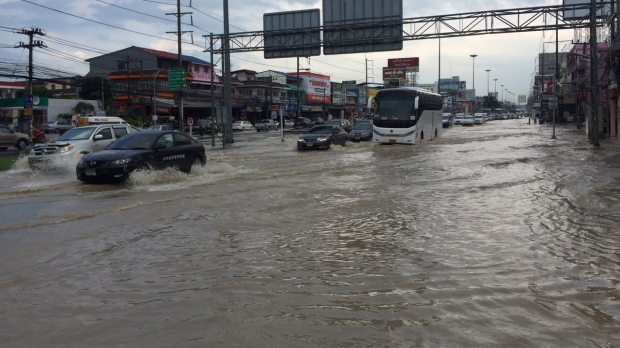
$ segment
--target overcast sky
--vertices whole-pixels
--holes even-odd
[[[88,64],[55,57],[47,53],[59,55],[58,50],[69,56],[85,59],[100,55],[84,46],[106,52],[116,51],[132,45],[176,52],[176,36],[165,32],[176,30],[175,17],[164,14],[177,11],[174,0],[0,0],[0,26],[13,28],[38,27],[53,37],[79,44],[75,47],[60,44],[44,37],[39,38],[55,51],[34,52],[35,64],[44,64],[60,70],[83,75],[88,72]],[[487,35],[445,39],[441,40],[441,78],[460,76],[461,80],[466,80],[469,89],[472,85],[472,71],[474,71],[477,95],[485,95],[487,91],[487,69],[492,70],[488,74],[491,93],[496,90],[494,79],[498,79],[497,91],[501,99],[501,86],[515,94],[528,94],[538,54],[543,48],[543,43],[555,39],[554,32],[534,32],[528,33]],[[332,81],[352,80],[365,81],[365,58],[370,60],[369,82],[381,82],[381,68],[387,65],[387,58],[420,57],[419,83],[432,83],[438,80],[438,39],[431,40],[405,41],[403,51],[331,56],[317,56],[310,59],[309,67],[314,72],[330,75]],[[404,18],[548,5],[555,4],[559,0],[471,0],[467,1],[447,0],[439,1],[417,0],[404,0]],[[204,52],[205,42],[202,36],[212,31],[216,34],[223,33],[222,0],[182,0],[182,12],[192,12],[193,28],[189,16],[183,16],[183,30],[193,30],[194,44],[183,44],[183,53],[209,61],[209,54]],[[229,0],[231,32],[262,30],[262,14],[266,13],[322,7],[321,0]],[[233,70],[243,69],[295,71],[295,59],[263,59],[263,52],[232,54]],[[27,36],[1,30],[0,38],[0,61],[20,60],[27,63],[27,50],[3,47],[27,40]],[[571,40],[575,34],[572,30],[560,31],[559,40]],[[135,31],[131,32],[96,23],[95,21]],[[470,54],[478,54],[473,69]],[[554,50],[554,45],[544,44],[546,51]],[[559,45],[562,52],[568,43],[564,42]],[[191,41],[190,34],[185,34],[183,40]],[[303,58],[303,67],[308,67],[308,62]]]

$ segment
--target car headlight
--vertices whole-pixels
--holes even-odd
[[[298,142],[303,142],[303,139],[302,138],[298,138]]]
[[[326,137],[321,137],[316,140],[320,142],[323,141],[327,141],[328,138]]]
[[[129,163],[133,160],[130,158],[124,158],[126,159],[121,159],[113,161],[111,164],[114,165],[124,165]]]
[[[57,149],[58,153],[65,153],[70,151],[74,148],[73,147],[72,145],[66,145],[68,146],[64,146]]]

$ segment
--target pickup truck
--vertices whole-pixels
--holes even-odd
[[[279,129],[279,124],[269,119],[263,119],[255,124],[255,127],[258,133],[262,130],[271,131],[272,129],[277,130]]]
[[[28,157],[28,161],[31,168],[39,168],[47,166],[65,166],[62,162],[73,159],[77,160],[86,154],[103,150],[109,145],[117,139],[128,133],[132,133],[140,130],[127,124],[104,124],[98,125],[79,127],[70,129],[53,141],[42,144],[36,144],[31,150]]]

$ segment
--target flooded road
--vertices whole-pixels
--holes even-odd
[[[364,143],[314,152],[296,152],[296,137],[236,142],[229,150],[209,149],[207,166],[188,175],[173,171],[135,175],[127,185],[83,185],[72,174],[31,173],[22,159],[13,171],[0,172],[0,346],[14,347],[568,347],[620,347],[620,157],[620,144],[609,139],[597,150],[573,127],[558,127],[556,141],[551,141],[551,126],[529,125],[524,119],[487,122],[482,126],[448,128],[440,139],[414,146],[382,146]]]

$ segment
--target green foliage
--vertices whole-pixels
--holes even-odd
[[[61,119],[70,120],[72,119],[72,114],[66,113],[61,113],[57,115],[57,118]]]
[[[92,104],[85,102],[82,101],[78,102],[74,108],[74,112],[80,114],[82,110],[82,109],[86,109],[90,111],[94,111],[95,109],[95,108]]]
[[[0,171],[3,171],[11,169],[18,157],[14,156],[8,157],[3,157],[5,156],[1,157],[0,158]]]
[[[33,86],[33,95],[41,97],[55,98],[53,92],[49,90],[44,86]],[[20,98],[27,94],[26,90],[21,90],[16,92],[16,97]]]
[[[142,123],[136,119],[132,117],[128,117],[124,116],[126,117],[122,117],[127,123],[133,126],[137,127],[141,127],[142,125]]]
[[[494,110],[500,107],[500,104],[496,98],[492,96],[484,96],[483,99],[483,106],[484,108],[488,108]]]

